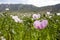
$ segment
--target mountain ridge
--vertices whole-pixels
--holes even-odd
[[[53,11],[58,12],[60,12],[60,4],[53,5],[41,7],[37,7],[33,5],[23,4],[0,4],[0,12],[6,11],[4,10],[7,8],[11,9],[8,11],[14,12],[12,11],[16,12],[14,11],[23,12],[37,12],[46,11],[55,12]]]

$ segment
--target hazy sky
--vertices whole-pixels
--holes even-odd
[[[8,3],[9,4],[13,3],[11,4],[16,4],[20,3],[25,4],[30,4],[40,7],[42,6],[53,5],[60,3],[60,0],[0,0],[0,4],[4,3],[4,4]]]

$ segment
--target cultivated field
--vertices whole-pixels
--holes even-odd
[[[11,12],[5,12],[4,13],[2,12],[0,13],[0,40],[60,40],[60,15],[56,14],[53,13],[53,14],[47,14],[47,13],[44,13],[44,14],[43,13],[33,13],[32,11],[31,13],[19,13],[19,12],[13,12],[11,13]],[[46,24],[46,22],[42,23],[43,20],[47,20],[48,23]],[[34,22],[37,20],[37,21],[40,21],[39,23],[38,22],[34,25]],[[38,24],[40,23],[40,24],[42,24],[42,26],[41,25],[37,25]],[[34,14],[35,14],[35,17]],[[37,16],[36,15],[37,15]],[[45,24],[46,24],[46,25]],[[36,26],[37,25],[37,26]]]

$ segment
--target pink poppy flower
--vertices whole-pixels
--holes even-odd
[[[34,27],[37,29],[43,29],[47,26],[48,22],[47,20],[44,20],[41,22],[37,20],[34,22]]]
[[[41,23],[42,29],[43,29],[48,25],[48,21],[47,20],[43,20]]]
[[[40,29],[41,27],[41,22],[37,20],[37,21],[34,22],[34,26],[36,29]]]
[[[39,19],[40,18],[40,14],[33,14],[33,16],[32,16],[34,20]]]

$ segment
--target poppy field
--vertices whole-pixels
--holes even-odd
[[[27,15],[25,15],[23,14],[23,16],[20,17],[16,15],[10,15],[10,14],[8,14],[8,12],[0,13],[0,40],[60,40],[60,14],[59,13],[53,13],[53,14],[51,14],[48,12],[44,14],[40,14],[40,13],[34,13],[29,15],[29,16],[27,12]],[[27,15],[28,15],[28,16]]]

